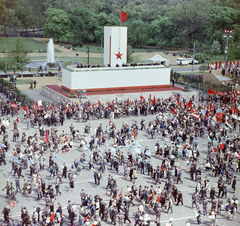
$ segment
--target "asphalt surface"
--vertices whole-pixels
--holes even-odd
[[[78,175],[74,178],[76,191],[69,192],[69,184],[67,179],[63,179],[63,183],[60,187],[61,195],[57,196],[56,203],[61,203],[64,215],[68,214],[66,209],[68,200],[71,200],[77,207],[77,213],[79,212],[80,198],[80,192],[83,188],[86,193],[93,196],[98,194],[108,203],[109,198],[106,194],[107,179],[109,174],[113,175],[117,182],[118,190],[118,195],[123,186],[123,194],[126,194],[126,186],[131,186],[132,182],[123,178],[123,166],[120,166],[118,174],[108,166],[108,170],[103,175],[100,186],[94,184],[93,172],[87,168],[82,170],[82,175]],[[195,226],[197,223],[191,204],[191,194],[195,191],[196,181],[190,180],[189,172],[186,169],[186,163],[180,154],[179,164],[182,170],[182,175],[183,183],[176,186],[183,194],[184,205],[177,206],[174,202],[173,210],[173,214],[167,213],[164,208],[161,215],[161,224],[164,225],[168,222],[170,218],[173,218],[173,225],[184,226],[188,223]],[[12,217],[16,222],[20,217],[21,206],[25,206],[30,214],[32,214],[33,206],[39,205],[41,209],[46,205],[44,200],[38,201],[36,186],[34,186],[32,197],[28,197],[20,192],[17,195],[18,202],[13,209],[11,206]],[[147,135],[146,131],[139,131],[137,139],[142,148],[148,145],[151,152],[151,163],[155,167],[161,165],[162,159],[155,158],[154,151],[154,145],[158,139],[162,147],[166,142],[159,134],[156,139],[150,139]],[[15,186],[15,176],[8,174],[11,170],[12,151],[16,143],[12,142],[6,158],[7,162],[6,166],[0,166],[0,189],[5,186],[6,181],[11,181]],[[213,177],[211,173],[206,173],[204,170],[205,157],[207,152],[207,136],[205,132],[204,137],[198,138],[200,154],[199,165],[202,170],[202,178],[209,177],[211,186],[216,184],[218,178]],[[74,150],[70,152],[62,154],[56,158],[56,161],[61,167],[63,163],[60,158],[64,160],[68,164],[69,168],[75,159],[80,157],[79,144],[74,141]],[[138,126],[143,117],[147,122],[154,119],[154,115],[150,115],[142,117],[133,116],[112,120],[119,129],[124,121],[130,124],[132,120],[138,121]],[[217,225],[240,225],[240,220],[239,210],[237,213],[237,221],[226,219],[224,210],[222,213],[217,215]],[[79,130],[81,134],[83,134],[85,123],[77,123],[76,120],[67,120],[66,124],[58,128],[59,132],[63,130],[68,133],[70,132],[70,124],[73,123],[75,128]],[[136,185],[149,186],[153,184],[150,177],[137,172],[137,176]],[[56,181],[50,177],[48,166],[48,160],[49,152],[46,153],[46,166],[45,170],[40,172],[40,176],[44,178],[47,184],[49,182],[54,185]],[[93,119],[86,122],[91,124],[92,134],[101,122],[104,127],[109,126],[109,120],[105,119],[97,120]],[[19,128],[21,137],[22,132],[26,132],[28,136],[34,134],[38,127],[28,129],[24,121],[20,119]],[[130,214],[132,223],[127,225],[134,225],[134,216],[140,203],[139,199],[135,199],[133,207],[130,207]],[[2,210],[4,205],[8,205],[10,200],[5,198],[5,191],[0,191],[0,210]],[[13,136],[13,120],[11,120],[8,132],[11,141]],[[207,216],[202,216],[202,225],[210,225],[209,220]],[[24,179],[31,179],[29,175],[30,170],[23,170]],[[155,220],[154,214],[146,208],[146,212],[150,215],[151,221]],[[113,140],[109,139],[106,142],[106,146],[109,147],[113,144]],[[232,197],[233,195],[231,187],[228,185],[228,196]],[[127,146],[120,149],[127,155]],[[108,222],[102,222],[102,225],[112,225]],[[238,179],[237,184],[239,183],[239,173],[235,173]],[[3,223],[3,215],[1,216],[0,223]],[[101,151],[105,151],[105,146],[102,146]],[[21,178],[21,188],[23,185],[23,178]],[[85,151],[88,160],[89,152]],[[238,191],[235,195],[240,199]],[[210,210],[210,199],[208,199],[209,203],[208,207]],[[181,151],[184,144],[181,144],[180,149]],[[163,190],[164,183],[160,185]],[[100,167],[95,164],[97,170]],[[201,211],[203,206],[199,204]],[[235,130],[234,133],[239,134]],[[1,140],[3,135],[0,135]],[[44,129],[48,128],[46,125]],[[225,204],[226,199],[223,200]],[[4,115],[2,118],[6,118]]]

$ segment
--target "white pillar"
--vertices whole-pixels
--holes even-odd
[[[126,64],[127,62],[127,27],[119,27],[121,26],[111,27],[105,26],[104,29],[104,62],[105,66],[110,63],[111,67],[116,67],[116,63],[117,64],[121,67],[123,63]]]

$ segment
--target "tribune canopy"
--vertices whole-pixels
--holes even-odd
[[[152,57],[146,60],[146,63],[160,63],[165,65],[169,65],[169,60],[162,57],[161,55],[157,54]]]

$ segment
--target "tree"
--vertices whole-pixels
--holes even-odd
[[[45,18],[43,0],[36,1],[28,0],[23,0],[16,9],[16,15],[18,19],[19,23],[19,27],[21,27],[24,31],[25,29],[25,37],[27,34],[27,29],[32,29],[32,34],[34,38],[36,28],[41,28],[44,23]]]
[[[219,42],[220,41],[215,40],[214,42],[213,40],[213,43],[211,47],[210,51],[212,55],[217,55],[221,53],[221,46]]]
[[[180,37],[188,42],[188,46],[191,47],[192,42],[196,40],[199,40],[204,41],[205,37],[204,31],[208,29],[209,25],[209,19],[208,14],[211,8],[211,6],[208,0],[199,0],[195,1],[185,1],[184,4],[179,4],[177,8],[171,14],[171,21],[174,26],[174,31],[177,31],[177,36]]]
[[[53,36],[52,37],[59,42],[59,41],[63,42],[71,40],[72,36],[73,38],[73,33],[71,29],[71,22],[68,15],[65,11],[58,9],[53,8],[49,8],[46,12],[47,17],[46,20],[45,25],[44,23],[43,28],[44,36],[49,37]]]
[[[203,65],[199,66],[199,71],[202,72],[203,72],[207,70],[207,66],[206,65]]]
[[[0,0],[0,24],[2,27],[3,32],[4,30],[4,37],[8,36],[7,35],[7,29],[11,27],[16,23],[15,18],[15,8],[17,4],[17,0]]]
[[[12,50],[8,55],[9,60],[12,65],[17,67],[19,69],[30,62],[30,58],[27,57],[27,52],[24,44],[22,40],[22,38],[18,37],[15,42],[15,50]]]

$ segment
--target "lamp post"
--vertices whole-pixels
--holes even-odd
[[[226,30],[225,28],[223,37],[226,38],[226,42],[225,53],[225,67],[224,65],[225,72],[225,74],[227,69],[226,65],[227,59],[228,49],[228,45],[230,41],[230,40],[233,36],[233,30]]]
[[[88,51],[87,49],[88,55],[88,66],[89,64],[89,46],[87,46]]]
[[[193,44],[193,54],[192,67],[192,71],[194,71],[194,66],[195,52],[195,41]]]

